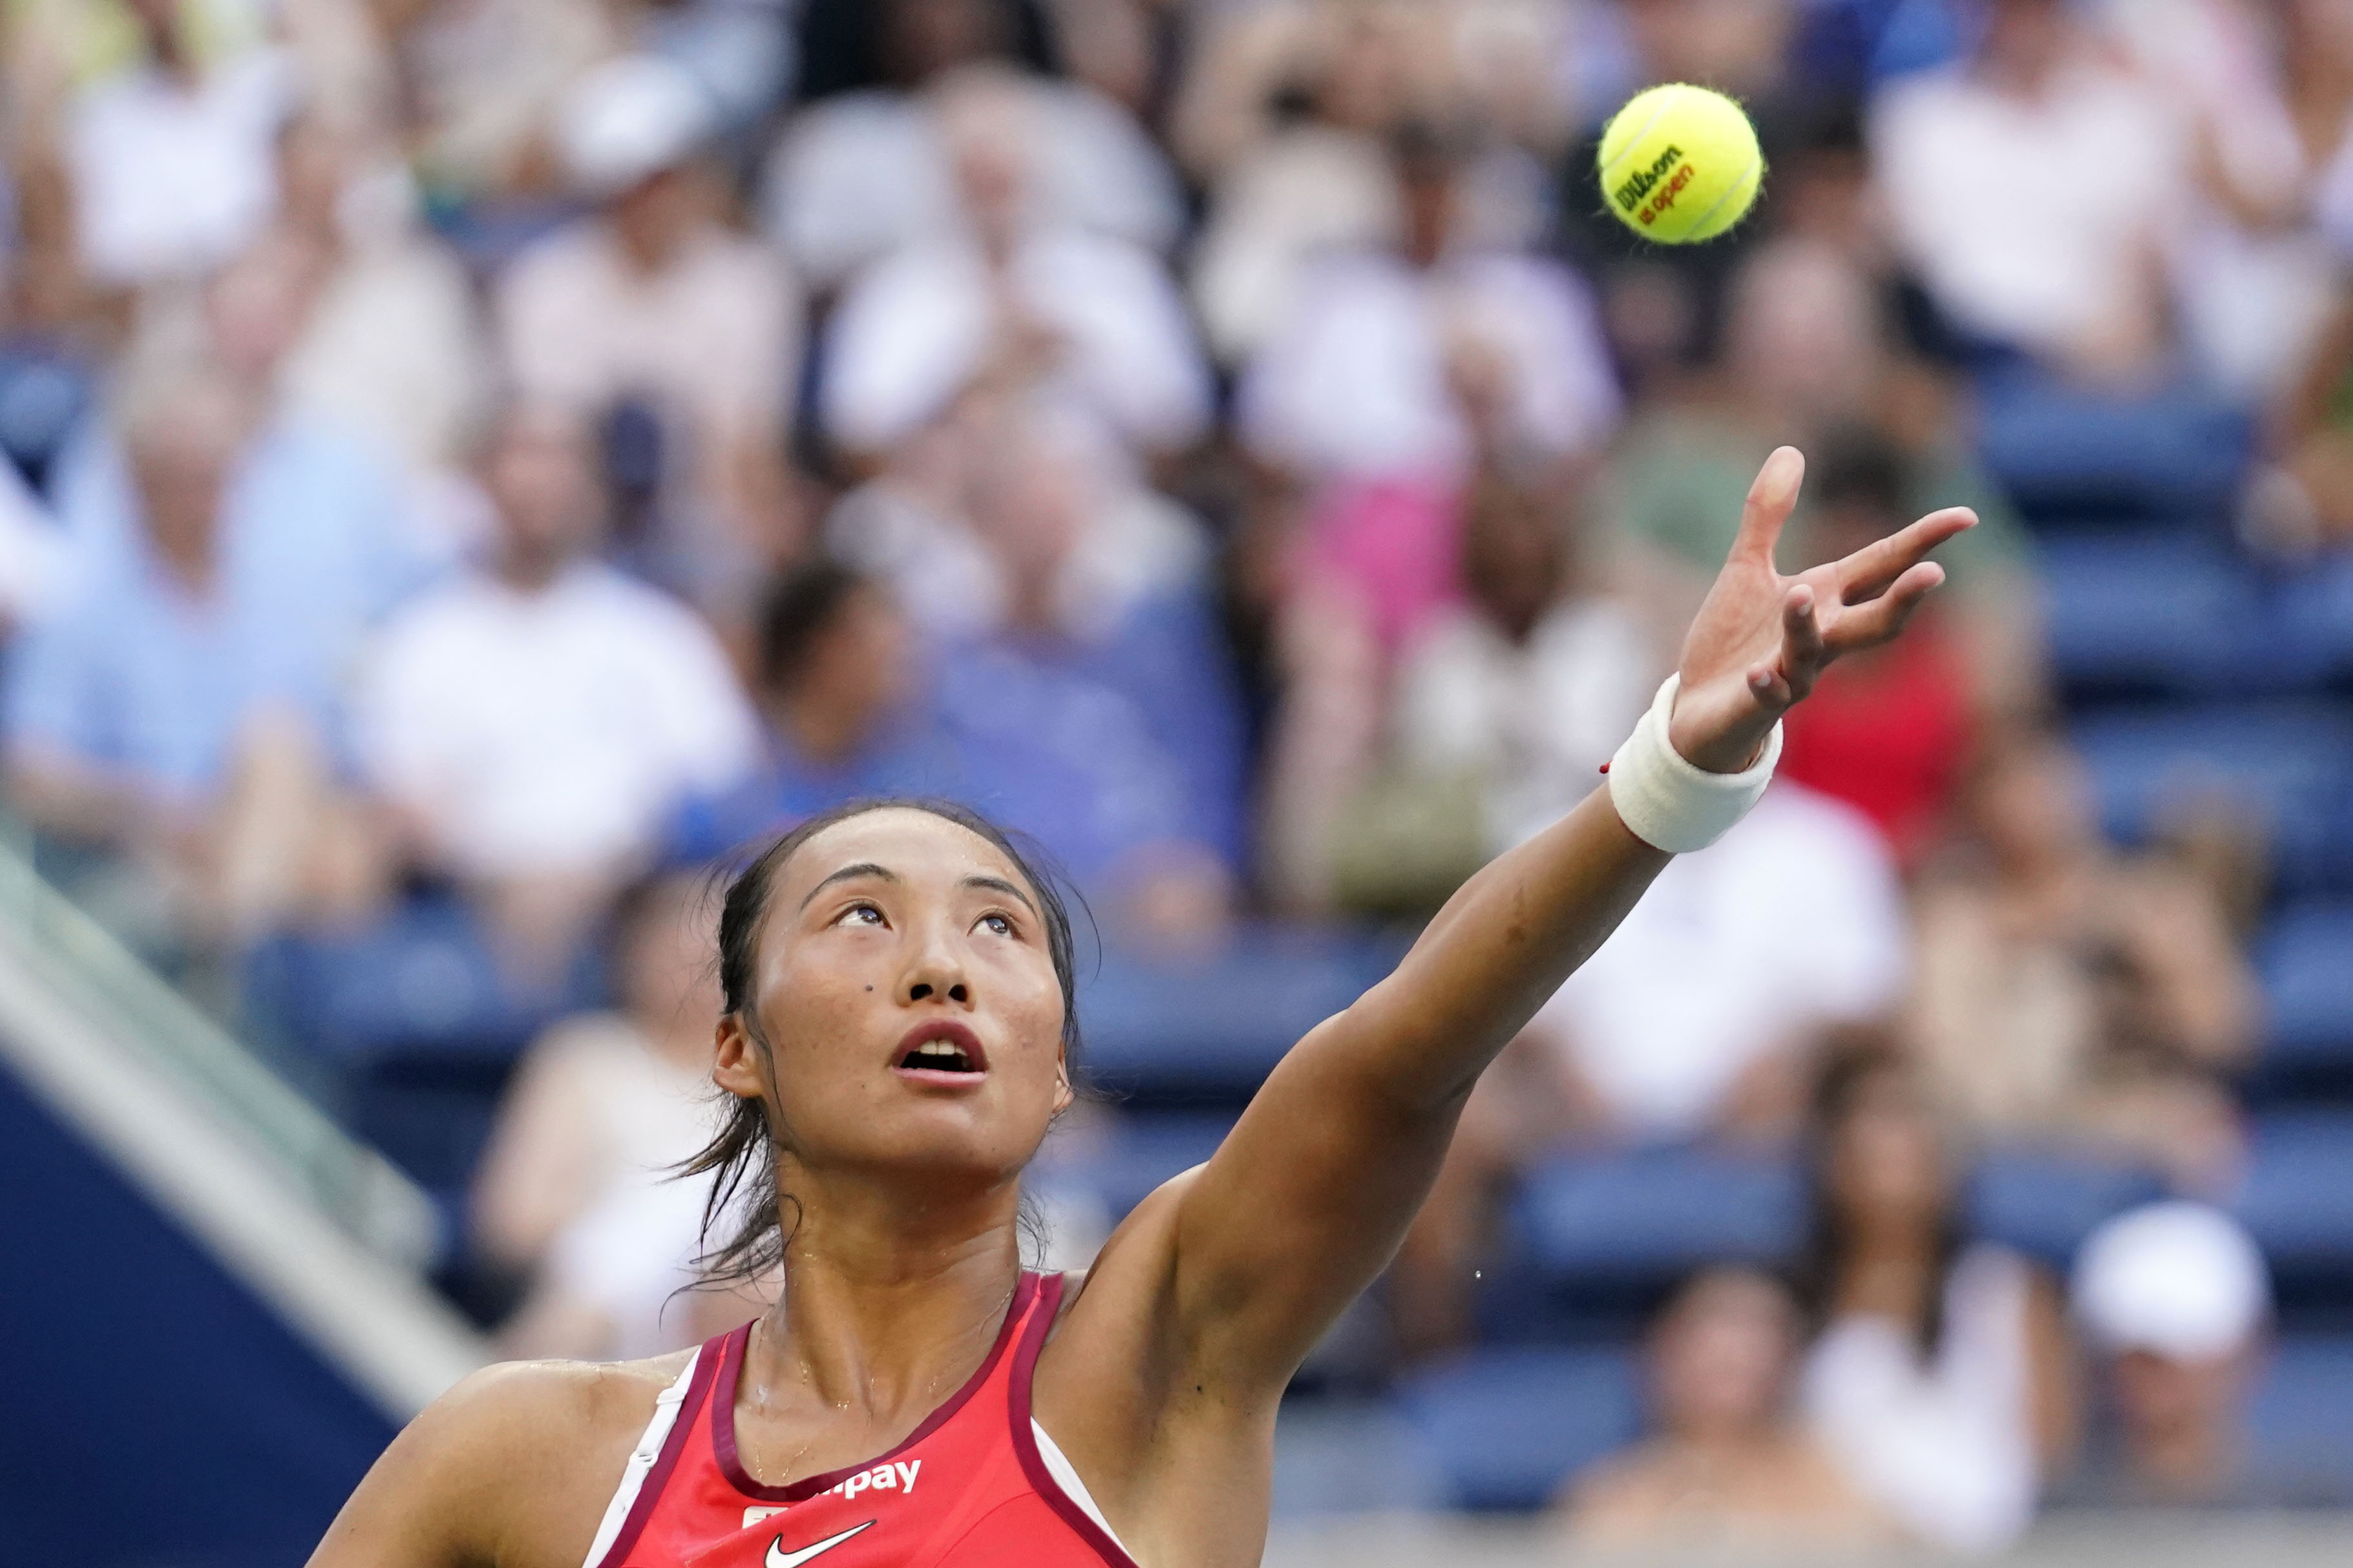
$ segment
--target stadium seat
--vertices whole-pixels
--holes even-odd
[[[1728,1260],[1774,1262],[1795,1249],[1803,1230],[1802,1197],[1795,1171],[1787,1162],[1683,1147],[1662,1147],[1612,1154],[1564,1156],[1532,1171],[1518,1203],[1518,1226],[1535,1266],[1562,1287],[1581,1289],[1612,1287],[1656,1288],[1705,1263]]]
[[[1366,938],[1293,927],[1265,925],[1248,929],[1214,958],[1161,963],[1108,952],[1093,973],[1082,973],[1079,997],[1088,1079],[1109,1094],[1136,1104],[1235,1106],[1244,1103],[1283,1054],[1306,1030],[1350,1004],[1393,966],[1395,949]]]
[[[2122,842],[2145,841],[2176,802],[2211,790],[2257,816],[2271,834],[2277,881],[2290,891],[2340,884],[2353,870],[2353,713],[2343,703],[2311,699],[2107,711],[2079,720],[2073,731],[2095,779],[2104,825]]]
[[[2046,604],[2043,619],[2052,667],[2064,690],[2076,701],[2128,695],[2244,695],[2291,689],[2305,678],[2313,660],[2296,657],[2298,648],[2272,634],[2256,576],[2218,542],[2204,534],[2184,531],[2153,535],[2095,533],[2052,538],[2038,552]]]
[[[2353,1321],[2353,1113],[2339,1111],[2273,1112],[2254,1122],[2248,1174],[2232,1207],[2271,1262],[2284,1319],[2315,1323]]]
[[[1060,1125],[1050,1136],[1036,1168],[1040,1180],[1085,1191],[1100,1201],[1109,1219],[1115,1224],[1155,1188],[1175,1175],[1209,1158],[1236,1120],[1229,1111],[1105,1110]]]
[[[2251,450],[2252,432],[2248,416],[2221,401],[2175,390],[2133,399],[2087,395],[2031,371],[1989,377],[1978,387],[1978,447],[1982,459],[2032,520],[2047,526],[2057,519],[2144,521],[2162,519],[2220,520],[2232,504]]]
[[[2353,553],[2340,552],[2301,571],[2283,586],[2278,596],[2279,631],[2314,678],[2343,685],[2353,682]]]
[[[2338,1088],[2353,1082],[2353,900],[2310,900],[2289,908],[2277,918],[2257,945],[2255,958],[2267,1002],[2268,1029],[2264,1074],[2297,1084],[2331,1084]]]
[[[256,1010],[276,1021],[300,1044],[330,1061],[353,1066],[409,1058],[503,1063],[511,1061],[547,1021],[601,1001],[601,979],[592,960],[585,959],[562,979],[543,985],[522,985],[501,973],[472,914],[457,900],[434,898],[407,900],[367,929],[349,934],[287,936],[268,942],[248,965],[246,982]]]
[[[2353,1444],[2347,1441],[2348,1411],[2353,1411],[2353,1337],[2333,1336],[2284,1336],[2273,1348],[2251,1410],[2253,1465],[2270,1490],[2285,1501],[2341,1506],[2353,1501]]]
[[[1533,1510],[1546,1505],[1567,1478],[1638,1436],[1641,1420],[1638,1372],[1631,1352],[1622,1348],[1526,1348],[1481,1350],[1406,1379],[1398,1391],[1398,1406],[1440,1462],[1457,1506],[1481,1510]]]
[[[1995,1152],[1979,1163],[1971,1175],[1968,1196],[1973,1233],[2022,1251],[2063,1273],[2084,1238],[2101,1223],[2117,1213],[2165,1196],[2164,1184],[2153,1173],[2061,1150],[2010,1149]]]

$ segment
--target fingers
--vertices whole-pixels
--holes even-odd
[[[1740,528],[1732,551],[1733,557],[1759,559],[1769,564],[1775,544],[1796,503],[1804,471],[1804,458],[1794,447],[1778,447],[1764,463],[1745,500]]]
[[[1853,605],[1868,601],[1926,556],[1933,549],[1976,524],[1977,515],[1968,508],[1950,508],[1929,514],[1895,533],[1862,548],[1836,563],[1834,572],[1843,603]]]
[[[1818,616],[1815,593],[1811,585],[1802,583],[1789,589],[1783,598],[1784,668],[1810,668],[1820,663],[1827,654]]]
[[[1850,607],[1841,614],[1829,641],[1834,653],[1842,653],[1883,643],[1896,635],[1926,595],[1944,581],[1946,574],[1939,563],[1920,561],[1904,571],[1883,595],[1865,604]]]

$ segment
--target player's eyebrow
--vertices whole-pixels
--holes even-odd
[[[1034,915],[1038,912],[1032,900],[1018,886],[1008,879],[991,875],[974,875],[964,878],[960,885],[965,888],[985,889],[998,892],[1018,901]]]
[[[803,900],[800,909],[804,909],[822,891],[832,885],[844,881],[869,878],[898,884],[903,879],[893,871],[877,862],[856,862],[841,868],[820,880]]]

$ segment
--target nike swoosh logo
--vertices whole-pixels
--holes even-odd
[[[792,1552],[786,1552],[782,1545],[781,1535],[773,1540],[765,1556],[765,1568],[797,1568],[870,1528],[877,1521],[871,1520],[824,1540]]]

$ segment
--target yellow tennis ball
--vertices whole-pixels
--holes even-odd
[[[1712,89],[1686,84],[1670,84],[1649,89],[1630,100],[1607,125],[1597,156],[1600,186],[1610,211],[1639,236],[1662,243],[1679,244],[1708,240],[1730,229],[1753,205],[1764,172],[1764,162],[1753,125],[1735,100]]]

